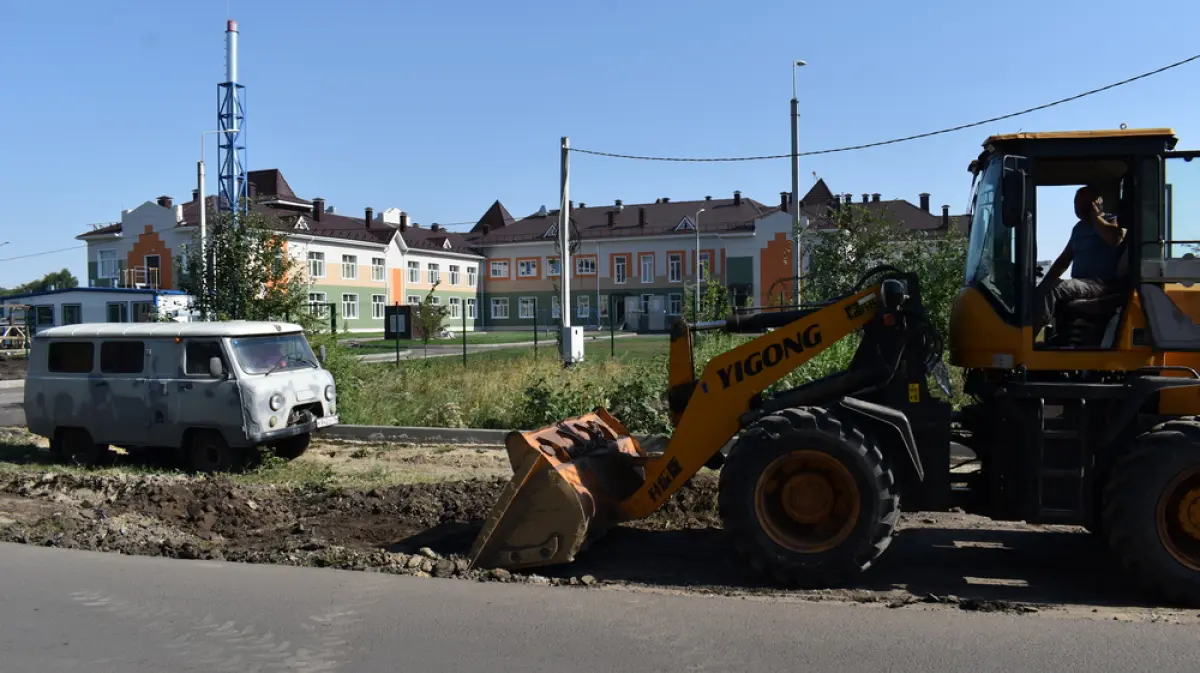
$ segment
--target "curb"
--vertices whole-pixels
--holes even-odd
[[[23,388],[25,381],[22,379],[18,379],[14,380],[6,380],[0,381],[0,389],[10,389]]]

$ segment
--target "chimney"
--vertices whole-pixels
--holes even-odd
[[[734,201],[733,206],[741,206],[741,194],[740,190],[735,190],[733,194],[734,196]]]
[[[586,208],[586,204],[585,203],[581,201],[578,205],[578,208],[581,209]]]
[[[607,212],[607,226],[611,228],[615,226],[615,217],[616,213],[613,209]]]
[[[315,221],[320,222],[325,209],[325,200],[320,197],[313,198],[313,210],[312,214]]]
[[[862,196],[862,203],[865,204],[869,202],[869,197],[871,196],[867,193],[863,193]]]
[[[639,227],[645,227],[646,223],[646,211],[645,207],[639,207],[639,218],[638,223]]]
[[[399,224],[399,228],[401,232],[406,231],[409,225],[409,216],[406,212],[401,212],[400,217]],[[486,234],[487,225],[485,225],[485,232]]]
[[[780,191],[780,206],[781,210],[785,212],[789,212],[790,193],[786,191]]]
[[[669,197],[664,197],[661,199],[661,203],[665,204],[670,202],[670,201]]]
[[[431,226],[431,230],[434,231],[439,231],[441,230],[441,226],[437,223],[433,223]]]
[[[919,196],[921,209],[926,212],[930,211],[930,193],[921,193]]]
[[[623,210],[623,201],[620,199],[616,199],[615,202],[615,209],[619,211]]]
[[[710,195],[706,195],[705,197],[705,201],[710,203],[713,197]]]
[[[158,197],[157,197],[156,201],[158,205],[164,208],[171,209],[173,201],[171,196],[163,195]]]
[[[942,205],[942,227],[948,229],[950,224],[950,216],[949,212],[950,206],[948,205]]]
[[[879,193],[873,193],[872,196],[872,201],[876,203],[880,202],[881,198],[881,194]]]
[[[482,227],[482,232],[485,236],[486,235],[490,232],[490,225],[486,223],[484,223]]]
[[[197,203],[200,199],[199,189],[197,188],[192,190],[192,201]]]
[[[365,207],[365,220],[366,228],[370,229],[373,220],[374,214],[373,208],[369,207]]]

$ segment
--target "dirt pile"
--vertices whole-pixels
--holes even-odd
[[[0,355],[0,380],[9,380],[22,379],[26,378],[28,361],[22,355],[18,357],[13,357],[4,355]]]

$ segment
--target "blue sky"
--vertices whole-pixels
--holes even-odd
[[[568,135],[576,147],[636,154],[702,156],[781,154],[789,152],[790,61],[808,60],[800,75],[802,151],[880,140],[974,121],[1078,93],[1190,56],[1196,49],[1177,28],[1200,23],[1200,4],[1191,0],[1118,2],[1072,0],[971,3],[930,0],[906,3],[682,0],[512,3],[277,0],[112,1],[13,3],[5,8],[5,40],[0,42],[6,104],[0,107],[6,160],[1,163],[0,256],[0,287],[24,282],[64,266],[85,278],[83,249],[19,259],[12,258],[81,244],[72,238],[94,222],[118,221],[121,211],[163,194],[190,199],[202,131],[215,127],[216,83],[224,77],[224,21],[231,13],[241,27],[241,80],[247,87],[249,167],[280,167],[301,197],[323,196],[343,214],[399,206],[421,223],[475,221],[497,197],[518,217],[557,202],[559,136]],[[1119,126],[1173,126],[1185,147],[1199,147],[1200,61],[1088,99],[994,125],[884,148],[803,159],[802,190],[819,174],[836,191],[910,199],[928,190],[934,208],[965,209],[970,184],[966,166],[988,133]],[[789,160],[723,164],[665,164],[575,155],[572,198],[593,203],[744,194],[771,204],[790,186]],[[1066,232],[1069,203],[1053,214]],[[209,135],[210,174],[215,168],[215,140]]]

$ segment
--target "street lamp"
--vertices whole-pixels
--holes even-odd
[[[700,213],[705,212],[706,209],[702,208],[695,213],[696,246],[695,269],[696,282],[695,293],[695,310],[694,323],[700,323],[700,286],[701,282],[700,269]]]
[[[206,248],[207,230],[206,213],[205,178],[205,139],[208,134],[229,133],[238,133],[238,128],[226,130],[210,130],[201,132],[201,150],[197,176],[198,198],[198,222],[200,238],[200,254],[201,258],[200,283],[201,296],[207,301],[207,289],[208,254]],[[207,320],[207,311],[203,309],[207,304],[202,302],[202,319]]]
[[[793,232],[794,293],[794,301],[799,304],[800,280],[800,247],[801,211],[799,203],[799,172],[798,129],[799,117],[796,78],[796,68],[805,66],[806,62],[802,60],[794,60],[792,66],[792,82],[793,94],[790,102],[791,108],[791,150],[792,176],[791,201]]]

